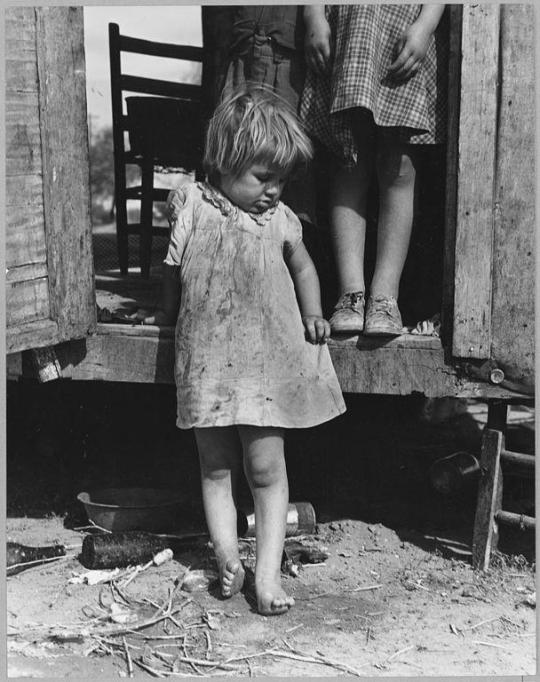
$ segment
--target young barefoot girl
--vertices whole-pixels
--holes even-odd
[[[340,163],[331,192],[330,220],[340,293],[331,321],[332,331],[392,336],[402,334],[402,320],[397,304],[399,285],[411,235],[418,145],[442,143],[445,132],[445,44],[435,32],[444,10],[444,5],[398,4],[313,5],[304,9],[306,29],[306,59],[310,67],[301,105],[301,115],[308,130],[333,152]],[[376,262],[365,314],[364,247],[368,190],[374,172],[380,187]]]
[[[218,106],[208,128],[204,161],[209,181],[187,184],[169,196],[172,232],[164,269],[163,307],[146,323],[176,324],[177,427],[185,429],[194,427],[201,468],[203,502],[208,526],[220,572],[222,595],[228,598],[240,590],[245,578],[238,551],[235,482],[242,463],[254,499],[257,546],[255,588],[259,613],[267,615],[283,613],[295,603],[281,588],[280,571],[288,502],[288,486],[284,455],[284,428],[308,427],[327,421],[346,410],[325,342],[331,329],[322,316],[318,277],[301,239],[301,223],[291,210],[279,201],[285,181],[294,168],[310,159],[311,145],[291,109],[269,90],[259,87],[238,91]]]

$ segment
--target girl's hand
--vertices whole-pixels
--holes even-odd
[[[324,15],[314,17],[306,21],[305,42],[305,57],[308,67],[318,75],[322,77],[329,67],[332,48],[330,26]]]
[[[305,328],[308,341],[314,344],[324,344],[330,336],[331,330],[329,322],[317,315],[310,315],[302,317],[302,320]]]
[[[395,54],[397,55],[394,61],[388,68],[388,76],[396,82],[404,82],[416,74],[427,52],[433,31],[421,22],[416,21],[405,30],[395,46]]]

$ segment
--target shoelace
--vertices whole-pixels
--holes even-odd
[[[343,294],[340,299],[336,306],[336,310],[345,308],[349,307],[354,308],[358,302],[362,300],[364,296],[364,292],[353,292],[351,293]]]
[[[391,299],[383,298],[378,299],[373,299],[373,307],[375,313],[381,313],[386,315],[392,318],[393,308]]]

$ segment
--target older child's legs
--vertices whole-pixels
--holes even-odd
[[[400,280],[409,246],[413,219],[415,176],[415,164],[410,145],[394,142],[382,134],[379,138],[376,159],[376,166],[379,188],[379,215],[378,220],[376,265],[371,287],[371,296],[391,296],[397,299]]]
[[[207,524],[218,564],[223,596],[230,597],[241,589],[244,579],[244,572],[239,557],[237,531],[237,515],[234,501],[235,487],[241,460],[241,446],[236,427],[214,427],[210,428],[195,428],[195,434],[200,462],[203,502]]]
[[[238,430],[244,451],[244,468],[254,501],[255,510],[257,553],[255,576],[255,587],[259,612],[264,615],[272,615],[286,612],[294,603],[292,597],[287,596],[281,586],[280,569],[285,536],[288,501],[288,484],[285,463],[283,430],[278,428],[243,426],[239,426]]]

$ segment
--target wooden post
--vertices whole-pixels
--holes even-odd
[[[472,556],[473,568],[481,570],[488,570],[491,552],[497,547],[498,539],[498,527],[495,515],[502,509],[502,477],[500,465],[500,456],[504,446],[504,437],[501,431],[486,428],[483,435],[481,453],[481,473],[474,527]]]
[[[495,172],[495,152],[496,146],[499,49],[499,5],[464,5],[463,12],[461,52],[462,56],[461,75],[458,154],[457,171],[458,176],[456,220],[453,356],[463,358],[489,359],[491,350],[491,296],[492,288],[493,196]]]

